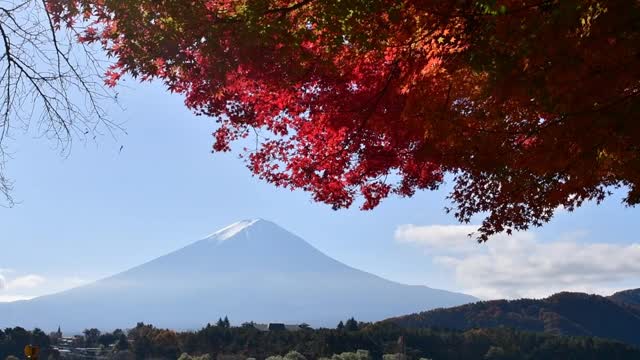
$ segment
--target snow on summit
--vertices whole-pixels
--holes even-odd
[[[242,231],[246,229],[260,221],[263,221],[260,219],[254,219],[250,220],[245,220],[239,221],[221,229],[210,235],[205,239],[213,240],[224,241],[236,235]]]

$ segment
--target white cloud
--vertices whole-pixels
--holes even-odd
[[[42,285],[46,283],[46,279],[40,275],[32,274],[17,277],[10,279],[0,273],[0,302],[7,302],[30,299],[36,296],[29,293],[42,287]],[[24,293],[26,290],[27,294]]]
[[[72,276],[59,278],[46,278],[37,274],[31,274],[20,276],[11,277],[0,273],[0,302],[6,302],[30,299],[39,296],[55,293],[77,287],[88,283],[91,281],[76,276]]]
[[[473,225],[441,225],[419,226],[409,224],[405,225],[401,225],[395,230],[394,237],[399,243],[407,243],[422,246],[428,249],[451,252],[471,251],[478,247],[478,243],[468,235],[478,230],[478,227]]]
[[[29,275],[18,277],[12,280],[11,280],[6,283],[6,288],[11,290],[16,289],[30,289],[35,288],[41,285],[46,281],[44,277],[37,275],[33,274],[29,274]]]
[[[34,296],[14,295],[8,295],[0,294],[0,302],[10,302],[24,300],[28,300],[33,298]]]
[[[2,290],[6,288],[7,284],[6,277],[2,274],[7,274],[12,273],[15,271],[13,269],[5,268],[0,268],[0,290]]]
[[[471,294],[484,299],[503,298],[540,297],[547,296],[559,291],[582,291],[591,293],[608,294],[626,287],[640,280],[640,244],[623,245],[603,243],[587,243],[579,241],[586,234],[580,231],[561,235],[556,242],[540,242],[532,232],[516,233],[512,236],[501,235],[494,238],[481,246],[469,247],[460,247],[468,237],[469,226],[423,226],[403,225],[396,232],[396,239],[403,242],[422,245],[429,249],[431,253],[436,252],[434,263],[451,270],[459,287]],[[454,249],[463,248],[464,252],[447,250],[445,244],[452,244]]]

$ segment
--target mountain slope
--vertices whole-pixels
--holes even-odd
[[[171,328],[196,328],[227,314],[234,323],[246,321],[267,322],[305,322],[319,326],[334,326],[340,320],[350,316],[369,321],[378,320],[397,314],[467,303],[475,299],[469,296],[420,286],[402,285],[347,266],[323,254],[300,238],[266,220],[253,220],[236,223],[186,247],[119,274],[91,284],[56,294],[0,306],[0,327],[14,325],[52,329],[60,325],[66,329],[80,330],[86,327],[97,327],[107,329],[131,326],[140,321]]]
[[[386,320],[407,328],[419,328],[434,327],[460,329],[506,327],[522,330],[562,335],[591,336],[613,339],[640,346],[640,316],[626,305],[613,300],[622,298],[622,296],[608,298],[596,295],[563,292],[541,300],[523,299],[510,301],[502,300],[479,302],[446,309],[438,309]]]
[[[633,312],[640,317],[640,289],[632,289],[618,292],[608,297],[612,301],[624,307]]]

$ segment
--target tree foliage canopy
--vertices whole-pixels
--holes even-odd
[[[640,91],[640,2],[625,0],[472,0],[450,1],[426,0],[344,0],[340,1],[288,0],[47,0],[55,22],[74,26],[79,20],[90,23],[80,40],[100,43],[115,60],[106,80],[114,85],[123,74],[163,81],[169,90],[185,95],[185,104],[199,114],[213,117],[221,124],[215,133],[215,151],[229,151],[233,141],[255,135],[256,148],[246,149],[248,166],[257,176],[278,186],[309,191],[314,199],[337,208],[348,207],[362,195],[362,209],[372,209],[388,195],[412,196],[419,189],[436,189],[442,185],[445,174],[454,174],[451,210],[460,222],[470,222],[477,213],[485,216],[477,238],[484,240],[496,232],[528,229],[548,221],[560,205],[571,210],[588,200],[603,201],[611,187],[627,187],[626,204],[640,203],[640,124],[637,120]]]
[[[350,332],[328,329],[309,329],[293,332],[283,331],[263,332],[251,327],[225,327],[209,326],[196,331],[177,332],[140,323],[128,332],[131,350],[117,348],[109,353],[103,353],[101,357],[107,359],[176,359],[184,360],[237,359],[266,359],[275,353],[274,359],[365,360],[400,359],[398,337],[406,339],[406,359],[476,359],[491,358],[532,360],[537,359],[584,359],[589,360],[612,359],[639,359],[640,351],[637,347],[598,338],[559,336],[522,332],[506,328],[468,330],[464,332],[432,329],[403,329],[390,323],[367,324],[357,331]],[[40,346],[42,359],[59,357],[60,355],[43,332],[37,329],[30,331],[18,327],[0,330],[0,359],[23,355],[24,345],[31,344]],[[119,335],[125,336],[120,330]]]

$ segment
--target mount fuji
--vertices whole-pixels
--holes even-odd
[[[350,267],[327,256],[299,237],[266,220],[248,220],[233,224],[203,239],[178,250],[113,276],[70,290],[29,300],[0,304],[0,327],[17,326],[50,330],[59,326],[68,331],[77,331],[91,327],[103,329],[126,328],[140,321],[162,327],[178,329],[195,329],[226,315],[236,324],[246,321],[298,323],[306,322],[314,326],[334,326],[339,321],[352,316],[361,321],[376,321],[395,316],[442,307],[454,306],[476,301],[472,296],[421,286],[402,285]]]

